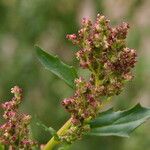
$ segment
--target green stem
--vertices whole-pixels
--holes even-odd
[[[57,145],[61,143],[61,142],[54,139],[54,137],[52,137],[44,147],[43,150],[51,150]],[[59,137],[60,136],[63,135],[71,125],[71,117],[58,131],[57,133]]]

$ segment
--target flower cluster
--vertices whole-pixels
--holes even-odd
[[[73,142],[74,140],[82,138],[82,134],[85,132],[89,131],[90,129],[89,125],[87,123],[93,118],[95,118],[97,113],[98,113],[100,105],[101,104],[97,95],[93,93],[92,89],[93,89],[92,85],[90,82],[86,82],[81,76],[80,78],[75,80],[76,86],[76,91],[73,97],[67,98],[62,101],[62,104],[71,115],[71,121],[72,125],[69,131],[63,136],[62,135],[62,140],[64,140],[66,142]]]
[[[15,94],[14,95],[14,97],[9,101],[2,104],[1,106],[4,111],[3,117],[6,121],[7,122],[0,126],[0,143],[1,143],[7,146],[9,145],[9,149],[15,150],[18,149],[28,150],[32,149],[33,146],[35,146],[36,142],[32,141],[29,136],[30,136],[29,127],[31,116],[26,114],[23,114],[19,112],[18,107],[22,100],[22,89],[17,86],[15,86],[11,89],[11,93]]]
[[[80,30],[79,31],[77,35],[73,34],[74,35],[67,35],[68,39],[72,40],[73,43],[79,45],[80,49],[76,54],[77,58],[80,62],[80,66],[84,69],[89,69],[91,72],[93,80],[100,80],[98,87],[99,86],[103,86],[104,88],[104,92],[100,95],[103,96],[114,95],[119,94],[124,86],[124,81],[126,81],[132,79],[132,75],[131,70],[134,66],[136,61],[136,50],[132,49],[126,47],[126,41],[127,32],[129,28],[129,26],[127,23],[123,23],[120,25],[116,27],[110,27],[109,22],[109,20],[104,16],[98,15],[96,20],[96,24],[92,25],[91,21],[87,20],[88,19],[83,19],[82,24],[82,29]]]
[[[63,136],[67,142],[71,142],[76,139],[81,137],[85,131],[89,130],[88,124],[87,122],[92,119],[95,118],[99,111],[101,104],[107,99],[115,95],[120,94],[124,86],[125,82],[131,80],[133,77],[131,70],[135,66],[136,60],[136,50],[132,49],[126,47],[126,38],[129,27],[128,23],[123,23],[116,27],[111,27],[109,23],[110,21],[104,16],[98,14],[94,25],[90,20],[84,18],[82,22],[82,26],[78,33],[79,34],[73,34],[65,36],[74,43],[72,44],[78,45],[80,49],[76,54],[76,56],[80,63],[80,66],[84,69],[88,69],[91,73],[89,81],[85,81],[81,76],[80,78],[75,80],[76,86],[76,90],[73,96],[62,101],[62,104],[71,115],[72,122],[72,126],[71,126],[69,131]]]

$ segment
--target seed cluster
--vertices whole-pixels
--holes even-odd
[[[7,146],[9,145],[9,149],[13,150],[20,149],[24,150],[28,150],[32,149],[32,147],[36,145],[36,142],[32,141],[29,136],[30,136],[29,127],[31,116],[26,114],[20,113],[18,109],[18,107],[22,100],[22,89],[17,86],[16,86],[11,89],[11,93],[15,94],[14,95],[14,97],[9,101],[2,104],[1,106],[4,111],[3,117],[6,121],[7,122],[0,126],[0,143],[1,143]]]
[[[73,34],[65,36],[74,43],[73,44],[77,45],[81,49],[75,54],[80,63],[80,66],[84,69],[88,69],[91,73],[89,81],[85,80],[81,77],[75,80],[76,86],[76,90],[73,96],[62,101],[62,104],[65,108],[71,115],[72,125],[69,130],[63,137],[67,142],[71,142],[76,139],[81,138],[84,132],[90,129],[88,126],[88,121],[96,117],[99,111],[101,104],[107,99],[115,95],[120,94],[124,86],[125,82],[131,80],[133,77],[131,70],[135,66],[136,60],[136,50],[132,49],[126,47],[126,38],[129,27],[128,23],[123,23],[116,27],[111,27],[109,23],[110,21],[104,16],[98,14],[94,25],[90,20],[84,18],[82,21],[82,26],[78,33],[79,34]]]

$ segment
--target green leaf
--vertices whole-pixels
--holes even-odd
[[[60,78],[64,80],[69,86],[73,88],[74,86],[74,81],[76,77],[77,79],[77,73],[74,67],[68,65],[61,61],[58,57],[51,54],[46,53],[45,51],[40,48],[41,47],[36,46],[36,50],[38,58],[45,68],[47,69],[56,75]]]
[[[3,145],[2,146],[0,142],[0,150],[4,150],[4,146]]]
[[[113,109],[110,109],[105,112],[99,114],[99,116],[94,120],[90,122],[90,125],[92,129],[90,133],[87,135],[105,136],[114,136],[129,137],[129,134],[135,129],[143,123],[148,119],[150,118],[150,108],[145,108],[143,107],[139,104],[137,104],[137,105],[130,109],[131,110],[113,112]]]
[[[51,127],[48,127],[45,125],[40,121],[39,120],[36,124],[41,127],[46,131],[50,133],[56,140],[59,140],[59,136],[57,134],[56,130]]]

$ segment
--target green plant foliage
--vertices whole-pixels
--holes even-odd
[[[74,86],[74,79],[77,78],[77,73],[74,67],[68,65],[61,61],[58,57],[51,54],[46,53],[45,51],[40,48],[41,47],[36,46],[36,50],[38,58],[45,68],[47,69],[56,75],[60,78],[64,80],[69,86],[73,88]]]
[[[0,150],[4,150],[4,146],[0,144]]]
[[[59,140],[59,138],[57,134],[56,130],[51,127],[47,127],[47,126],[40,122],[37,122],[36,124],[41,127],[46,131],[50,133],[55,139]]]
[[[137,104],[137,105],[130,109],[131,110],[113,112],[113,110],[111,109],[107,110],[107,111],[100,114],[99,117],[92,121],[90,123],[92,130],[89,134],[89,135],[104,136],[112,136],[129,137],[129,135],[132,131],[143,123],[148,119],[150,118],[150,108],[145,108],[143,107],[139,104]]]

